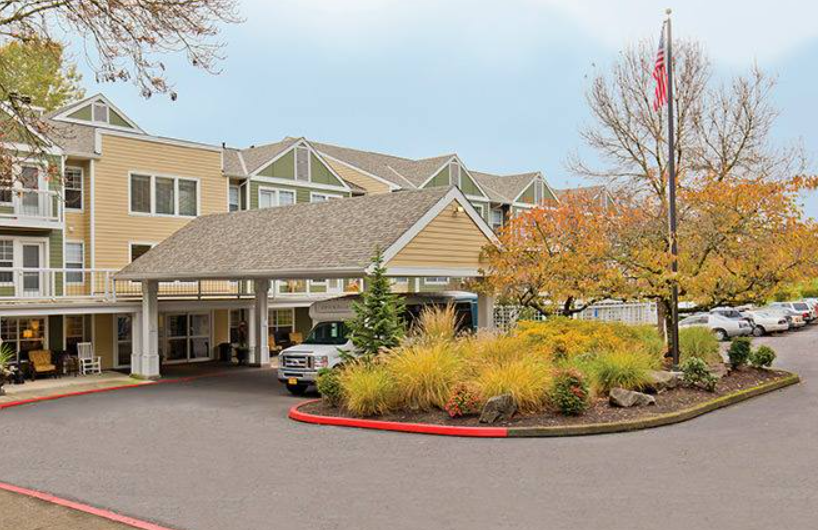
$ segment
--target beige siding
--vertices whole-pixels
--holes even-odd
[[[188,222],[190,218],[154,217],[128,214],[129,172],[137,172],[199,179],[199,191],[200,215],[227,211],[227,183],[221,172],[220,153],[205,149],[164,144],[137,139],[102,135],[102,158],[95,164],[95,186],[96,266],[100,268],[121,268],[129,262],[129,241],[159,243]]]
[[[68,166],[81,168],[83,172],[83,212],[65,211],[65,239],[70,242],[81,241],[84,243],[85,259],[85,267],[91,268],[90,255],[90,211],[90,165],[89,161],[68,159],[65,165]]]
[[[413,267],[451,267],[476,268],[481,266],[480,256],[482,248],[491,241],[464,212],[457,213],[454,202],[446,208],[419,233],[386,265],[390,266]]]
[[[391,188],[386,184],[362,173],[345,165],[328,158],[325,158],[327,162],[334,171],[345,180],[364,189],[368,194],[389,193]]]
[[[113,368],[114,364],[113,323],[113,314],[97,314],[93,316],[93,344],[95,355],[100,356],[103,369],[108,369]]]
[[[213,310],[213,321],[212,325],[213,329],[213,341],[214,357],[218,358],[218,344],[225,342],[229,342],[229,310],[224,309]]]

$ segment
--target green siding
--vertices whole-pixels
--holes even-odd
[[[0,286],[0,296],[7,297],[13,296],[14,294],[14,287],[9,285],[10,286]]]
[[[535,198],[534,183],[532,182],[529,186],[516,201],[530,204],[534,204]]]
[[[313,324],[311,319],[309,315],[309,308],[305,307],[295,308],[295,331],[300,332],[305,338],[311,329]]]
[[[464,194],[483,197],[485,196],[480,190],[475,183],[461,167],[461,190]]]
[[[313,183],[320,184],[325,184],[343,187],[344,185],[315,155],[311,153],[311,179]]]
[[[296,193],[296,203],[307,203],[311,202],[311,192],[322,193],[321,189],[314,189],[285,184],[261,182],[262,181],[251,181],[250,186],[250,209],[258,209],[258,193],[259,187],[263,187],[288,190],[294,190]],[[339,194],[349,197],[350,192],[340,192],[333,190],[326,190],[326,193]]]
[[[49,236],[49,246],[50,268],[63,268],[64,264],[63,257],[63,234],[61,230],[52,230]],[[62,294],[63,284],[63,274],[55,274],[55,294],[60,295]]]
[[[63,349],[64,339],[63,341],[64,333],[63,319],[62,315],[50,315],[48,318],[48,343],[47,347],[52,351]]]
[[[68,115],[68,119],[69,118],[87,121],[92,121],[92,109],[90,104],[86,106],[81,108]]]
[[[449,168],[448,163],[440,172],[431,179],[425,187],[431,187],[448,186],[450,182],[449,172]]]
[[[109,108],[109,121],[111,125],[127,128],[132,128],[132,126],[119,114]]]
[[[295,180],[295,174],[294,159],[295,153],[292,149],[280,158],[260,171],[258,174],[264,176]]]

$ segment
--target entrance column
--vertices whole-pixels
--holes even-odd
[[[270,280],[266,279],[254,280],[255,301],[251,327],[254,329],[255,341],[255,347],[251,351],[252,358],[249,363],[253,366],[266,366],[270,363],[269,340],[269,298]]]
[[[158,350],[158,281],[142,281],[142,304],[141,325],[137,332],[141,334],[141,347],[138,355],[134,355],[131,371],[132,375],[143,378],[158,378],[160,374]]]
[[[495,297],[490,295],[479,293],[477,302],[478,306],[478,329],[492,330],[495,329],[494,313]]]

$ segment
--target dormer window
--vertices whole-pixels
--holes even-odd
[[[309,148],[305,146],[301,145],[295,148],[295,179],[302,181],[310,181],[310,175]]]
[[[109,110],[108,106],[101,102],[93,103],[92,110],[92,118],[94,122],[105,123],[109,123]]]
[[[455,161],[451,161],[449,167],[450,185],[457,186],[459,189],[461,186],[461,170],[460,165]]]

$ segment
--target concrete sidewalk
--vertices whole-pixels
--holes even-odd
[[[66,376],[59,378],[50,378],[33,381],[27,381],[23,384],[17,385],[6,383],[3,387],[5,394],[0,396],[0,404],[31,399],[42,398],[69,393],[80,392],[126,386],[138,385],[147,383],[118,372],[104,372],[100,374],[93,374],[82,376]]]
[[[132,530],[131,526],[107,520],[93,515],[18,494],[0,490],[0,528],[18,530]]]

